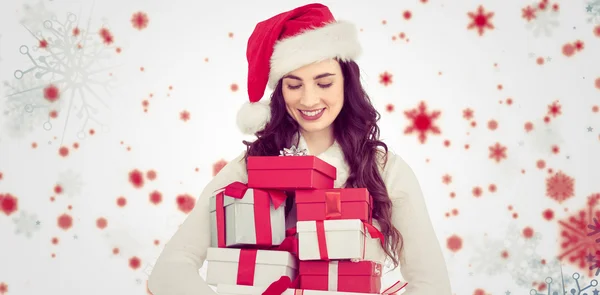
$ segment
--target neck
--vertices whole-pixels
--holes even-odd
[[[306,143],[309,150],[312,155],[318,155],[322,153],[332,146],[334,141],[333,129],[331,125],[330,127],[320,131],[314,132],[307,132],[303,130],[300,131]]]

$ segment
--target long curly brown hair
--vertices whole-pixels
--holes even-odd
[[[335,139],[341,147],[350,170],[345,187],[362,188],[367,188],[374,200],[372,216],[378,221],[382,233],[385,237],[386,246],[384,250],[393,262],[396,268],[399,264],[399,255],[403,248],[403,239],[399,231],[391,223],[392,204],[383,180],[379,172],[379,159],[386,159],[388,149],[385,143],[379,140],[380,131],[377,123],[380,118],[379,114],[372,104],[360,81],[360,69],[354,61],[339,61],[344,78],[344,104],[338,116],[334,122],[334,135]],[[280,81],[272,94],[270,103],[271,111],[271,119],[264,129],[256,133],[257,138],[254,142],[243,141],[247,147],[246,160],[248,156],[278,156],[280,150],[293,144],[297,146],[299,136],[299,124],[287,113],[282,90],[282,81]],[[296,143],[292,142],[296,137]]]

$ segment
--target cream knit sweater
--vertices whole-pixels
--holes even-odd
[[[393,204],[392,224],[400,231],[404,240],[403,263],[400,268],[401,275],[408,284],[404,291],[404,295],[451,295],[451,288],[445,261],[430,219],[419,183],[412,170],[402,158],[392,152],[388,152],[388,162],[380,171]],[[247,173],[242,153],[223,168],[205,188],[191,213],[166,245],[156,262],[148,282],[149,289],[155,295],[211,295],[216,294],[198,273],[206,258],[207,249],[210,244],[209,213],[209,198],[214,191],[225,186],[234,181],[247,182]],[[343,186],[348,176],[348,167],[343,158],[343,152],[338,144],[334,143],[330,148],[317,157],[336,167],[337,171],[336,188]],[[298,147],[308,149],[302,136]]]

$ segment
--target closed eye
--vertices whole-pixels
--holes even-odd
[[[288,89],[293,90],[298,89],[303,86],[301,85],[287,85]],[[328,83],[330,84],[318,84],[319,87],[323,89],[325,89],[331,87],[333,83]]]

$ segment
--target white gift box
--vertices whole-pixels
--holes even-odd
[[[237,247],[245,245],[253,245],[257,244],[256,235],[257,226],[262,227],[261,230],[268,230],[262,225],[255,225],[255,211],[254,206],[255,190],[249,187],[244,194],[243,198],[239,199],[224,195],[223,203],[225,219],[225,247]],[[279,245],[284,240],[286,228],[285,215],[285,202],[275,210],[273,203],[269,200],[270,206],[271,240],[271,245]],[[217,208],[216,198],[219,193],[215,193],[209,200],[210,223],[211,241],[211,247],[218,247]]]
[[[281,276],[288,276],[292,280],[296,279],[297,269],[296,259],[288,251],[256,250],[256,258],[254,265],[242,265],[242,268],[246,270],[251,267],[254,267],[254,271],[253,286],[268,286],[275,281],[281,278]],[[238,271],[240,267],[240,254],[243,249],[227,248],[208,248],[207,255],[207,259],[208,263],[206,280],[208,285],[227,284],[235,285],[238,284]]]
[[[217,293],[220,295],[261,295],[265,291],[267,287],[247,286],[234,285],[226,284],[219,284],[217,287]],[[372,295],[374,294],[347,292],[330,291],[310,290],[288,289],[281,294],[284,295],[300,295],[298,294],[307,295]]]
[[[384,264],[386,256],[379,239],[371,238],[368,232],[365,231],[362,221],[358,219],[342,219],[338,220],[328,220],[322,221],[324,227],[328,258],[333,260],[348,259],[359,261],[365,260],[372,261]],[[299,260],[321,260],[317,230],[316,221],[298,221],[297,224]]]

